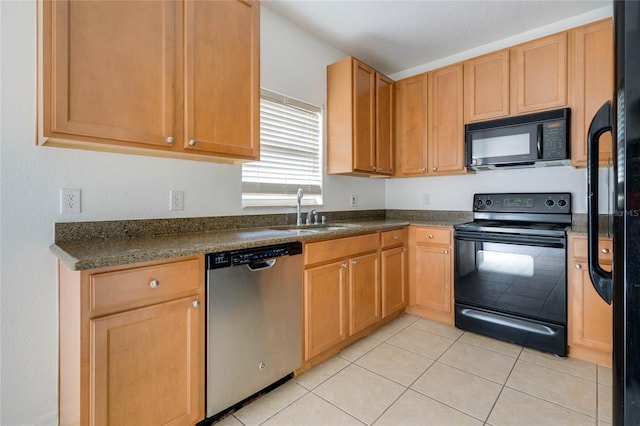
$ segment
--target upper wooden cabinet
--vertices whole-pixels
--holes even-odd
[[[458,64],[437,70],[431,73],[430,98],[429,109],[430,113],[429,160],[428,164],[430,173],[437,174],[460,173],[465,172],[464,161],[464,138],[463,97],[463,64]]]
[[[258,2],[232,1],[185,1],[184,52],[185,56],[184,149],[201,151],[250,159],[259,159],[259,93],[260,89],[259,74],[259,6]]]
[[[428,101],[429,83],[428,74],[425,73],[394,82],[395,94],[395,124],[396,162],[396,176],[413,176],[427,173],[428,152],[427,148],[428,142]]]
[[[479,121],[508,116],[510,112],[509,106],[510,86],[510,49],[505,49],[464,62],[464,102],[465,122]]]
[[[230,161],[259,158],[259,3],[252,1],[193,2],[170,1],[81,2],[62,0],[38,2],[39,39],[38,90],[38,144],[151,155],[204,159],[224,158]]]
[[[571,157],[572,165],[578,167],[585,167],[587,163],[587,135],[589,126],[593,117],[597,111],[607,100],[611,100],[614,92],[614,77],[613,31],[611,19],[607,19],[573,29],[569,33],[569,51],[571,126]],[[601,136],[599,148],[601,165],[606,165],[612,157],[611,133],[607,133]]]
[[[567,105],[567,33],[563,32],[512,47],[512,57],[511,57],[513,72],[512,94],[512,114],[518,114],[547,109],[563,107]]]
[[[328,174],[375,175],[393,175],[393,148],[392,109],[393,101],[392,80],[352,57],[348,57],[327,67],[327,123],[328,135],[327,140]]]
[[[419,176],[458,173],[464,172],[463,68],[462,64],[457,64],[396,82],[396,176]]]

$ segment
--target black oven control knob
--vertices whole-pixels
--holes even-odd
[[[563,207],[565,207],[567,205],[567,201],[562,199],[557,202],[558,206]]]
[[[475,202],[476,206],[481,207],[483,204],[483,200],[479,199],[478,198]]]
[[[548,207],[552,207],[555,203],[553,200],[549,199],[545,201],[545,205]]]
[[[494,202],[490,199],[487,199],[485,202],[486,206],[491,206],[493,203]]]

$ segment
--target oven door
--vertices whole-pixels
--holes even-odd
[[[454,290],[456,306],[456,325],[462,328],[564,355],[566,355],[566,238],[455,231],[455,247]],[[546,343],[536,344],[531,341],[550,339],[549,348]]]

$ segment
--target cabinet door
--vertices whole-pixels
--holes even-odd
[[[509,116],[509,89],[510,85],[509,70],[509,50],[506,49],[464,62],[464,92],[465,122],[477,121]]]
[[[377,172],[383,174],[392,175],[394,170],[393,163],[393,152],[394,148],[393,141],[393,82],[394,81],[376,72],[376,162]]]
[[[569,275],[569,347],[576,345],[603,353],[609,359],[612,352],[612,306],[607,304],[596,292],[589,276],[588,265],[583,262],[574,262],[569,265],[570,270]]]
[[[91,371],[92,425],[123,424],[149,425],[168,424],[193,424],[204,418],[204,308],[192,305],[197,298],[187,298],[96,319],[90,321]]]
[[[463,68],[462,63],[432,72],[431,80],[430,114],[431,132],[429,139],[430,163],[428,172],[436,174],[458,172],[464,171],[464,131],[463,108]]]
[[[353,59],[354,121],[354,140],[353,144],[354,156],[354,162],[353,166],[354,170],[370,173],[375,171],[375,125],[376,119],[375,115],[376,75],[375,71],[366,65]]]
[[[259,159],[259,2],[257,1],[188,1],[184,3],[185,83],[184,116],[184,149],[203,151],[236,158]]]
[[[564,32],[525,43],[513,48],[515,59],[515,114],[523,113],[531,111],[561,107],[567,105],[567,34]]]
[[[380,309],[380,289],[379,266],[379,257],[377,252],[372,254],[364,255],[350,259],[349,275],[349,290],[350,334],[351,335],[375,323],[381,318]]]
[[[304,332],[304,357],[305,361],[310,359],[344,340],[347,335],[347,294],[348,264],[346,260],[304,270],[304,308],[303,312]]]
[[[41,122],[42,136],[117,144],[139,143],[160,146],[172,146],[166,141],[174,135],[174,82],[175,2],[130,1],[126,2],[47,1],[41,3],[43,24],[42,45],[44,55]]]
[[[421,308],[431,309],[449,314],[453,314],[452,281],[452,268],[451,263],[452,259],[449,248],[418,244],[415,249],[416,250],[415,271],[415,286],[413,298],[411,304]]]
[[[428,74],[425,73],[396,82],[396,100],[395,104],[396,124],[396,175],[401,176],[423,175],[427,173],[428,103]]]
[[[572,94],[571,107],[571,143],[572,165],[585,167],[587,163],[587,133],[591,120],[597,111],[607,100],[611,100],[614,90],[614,73],[613,36],[612,21],[608,19],[597,23],[577,28],[571,31],[571,47],[570,51],[571,77],[570,85]],[[605,133],[600,139],[600,156],[601,164],[605,166],[612,157],[612,150],[611,133]]]
[[[393,249],[383,250],[381,253],[381,264],[382,286],[381,296],[382,302],[382,319],[404,308],[407,302],[407,287],[408,283],[407,276],[407,247],[398,247]]]

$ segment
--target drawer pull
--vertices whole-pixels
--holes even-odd
[[[342,263],[342,267],[346,269],[348,266],[347,262],[343,262],[345,263]]]
[[[601,248],[601,253],[604,254],[609,254],[610,250],[607,248],[603,248],[602,250]]]
[[[433,234],[429,234],[428,237],[429,239],[433,239]]]
[[[395,240],[399,239],[400,237],[396,235],[395,234],[392,238]]]
[[[159,285],[159,281],[154,279],[155,280],[150,281],[149,286],[152,288],[157,288]]]
[[[444,250],[444,254],[449,254],[449,250]]]
[[[172,137],[167,137],[166,142],[170,144],[173,144],[174,142],[174,138]]]
[[[190,146],[194,146],[196,145],[196,141],[195,139],[191,139],[191,141],[190,139],[188,143],[189,145]]]
[[[192,303],[192,304],[194,308],[198,308],[200,305],[200,301],[198,300],[194,300]]]
[[[582,266],[580,264],[576,264],[575,267],[576,270],[578,270],[582,269]]]
[[[352,265],[357,265],[357,261],[355,260],[353,260],[351,261]]]

